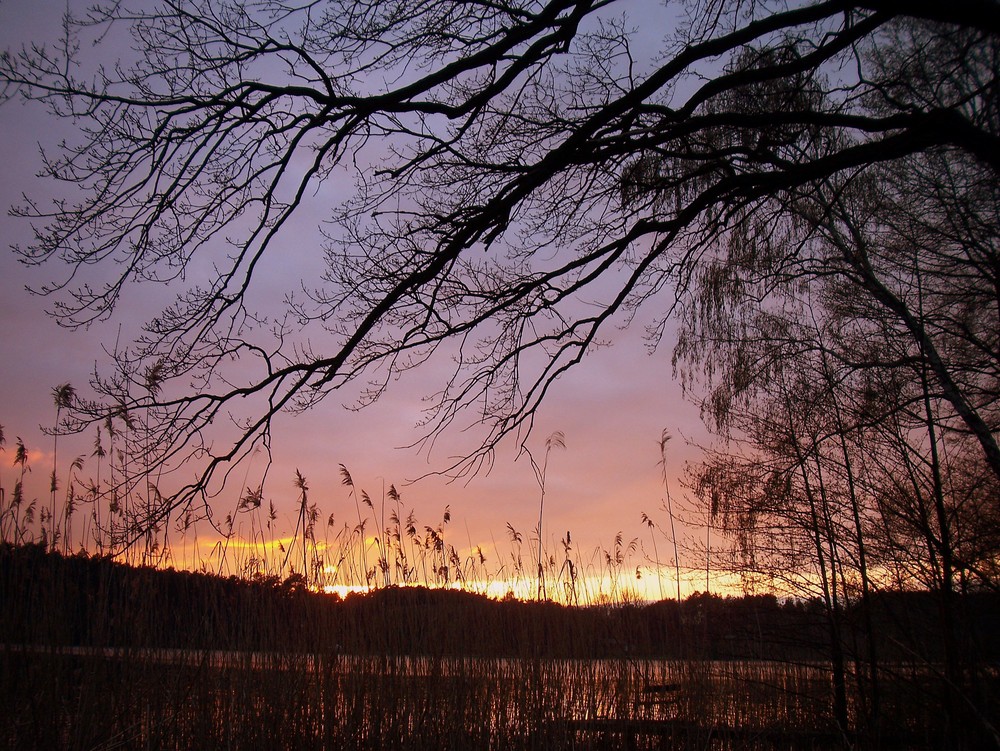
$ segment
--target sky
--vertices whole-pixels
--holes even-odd
[[[543,538],[552,552],[568,529],[584,559],[612,546],[616,534],[639,539],[648,558],[652,556],[650,532],[640,521],[644,511],[668,530],[658,441],[666,428],[674,437],[668,448],[668,478],[675,503],[684,503],[680,477],[684,462],[696,458],[706,437],[694,405],[684,400],[672,375],[670,339],[652,354],[647,352],[638,327],[619,332],[612,345],[588,356],[575,370],[563,376],[540,411],[527,445],[538,458],[544,453],[545,438],[555,431],[564,433],[566,449],[551,452],[546,483]],[[376,498],[393,483],[422,524],[437,525],[446,506],[451,507],[451,532],[466,541],[460,548],[480,546],[497,559],[508,554],[507,524],[529,537],[537,523],[540,492],[529,462],[512,440],[502,447],[491,473],[457,483],[433,476],[411,483],[407,481],[445,467],[450,454],[469,447],[461,435],[448,435],[429,456],[404,447],[415,442],[422,396],[433,390],[440,374],[425,368],[394,385],[379,403],[355,413],[331,398],[307,415],[282,416],[275,425],[274,456],[264,497],[273,500],[289,530],[294,526],[296,469],[304,476],[323,514],[349,521],[356,508],[340,481],[339,464],[348,467],[357,485]],[[19,436],[30,450],[29,498],[47,499],[53,440],[40,429],[54,422],[53,387],[68,382],[84,394],[93,369],[107,366],[109,349],[123,326],[151,317],[150,296],[140,290],[128,294],[114,319],[84,331],[63,330],[45,313],[52,301],[26,293],[25,286],[36,286],[60,274],[58,267],[25,268],[8,248],[31,240],[29,223],[3,214],[0,219],[0,416],[7,442],[0,459],[0,483],[9,493],[15,476],[12,464],[15,440]],[[0,106],[0,205],[17,204],[22,193],[43,195],[47,187],[33,176],[39,165],[39,145],[56,143],[67,123],[56,123],[38,109],[10,101]],[[57,32],[62,3],[0,0],[0,49]],[[60,474],[73,456],[86,455],[83,478],[95,471],[90,456],[93,435],[59,439]],[[290,243],[303,266],[312,262],[316,246],[306,240]],[[233,492],[217,499],[215,509],[221,519],[238,499]],[[668,561],[669,542],[662,534],[657,541],[661,561]],[[248,485],[263,464],[248,468]],[[641,551],[633,565],[650,566]],[[204,526],[202,540],[212,540],[214,533]]]

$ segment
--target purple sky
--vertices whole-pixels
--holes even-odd
[[[669,339],[652,355],[646,354],[639,329],[622,332],[613,345],[589,356],[577,369],[562,378],[541,411],[528,446],[540,458],[547,435],[558,430],[565,434],[567,450],[554,452],[549,462],[544,535],[548,547],[556,552],[559,538],[569,529],[584,560],[597,549],[610,546],[616,532],[642,540],[651,556],[648,532],[639,520],[644,510],[667,528],[658,444],[663,428],[675,434],[670,446],[671,489],[676,502],[683,494],[677,479],[684,461],[698,452],[684,443],[682,434],[705,442],[696,408],[681,399],[680,387],[672,380]],[[347,465],[359,486],[378,498],[384,484],[395,483],[422,524],[437,524],[446,504],[452,506],[452,534],[488,548],[494,538],[505,556],[507,522],[529,537],[537,521],[539,492],[527,457],[516,460],[516,444],[508,442],[490,474],[460,485],[432,477],[405,487],[405,481],[446,465],[449,455],[470,448],[461,434],[447,435],[429,456],[396,448],[416,441],[421,396],[436,388],[439,373],[423,368],[393,386],[381,402],[356,414],[330,398],[311,414],[281,417],[275,429],[274,460],[265,494],[277,504],[284,519],[292,519],[295,491],[292,484],[295,469],[301,470],[323,512],[348,522],[355,509],[338,477],[338,464]],[[85,393],[90,372],[108,361],[101,348],[113,344],[121,323],[147,319],[152,313],[145,290],[132,290],[114,320],[86,331],[63,331],[44,312],[50,301],[25,293],[25,284],[37,285],[63,272],[57,266],[26,270],[6,247],[31,239],[28,223],[0,216],[0,238],[4,247],[0,260],[0,419],[8,441],[0,460],[0,483],[11,492],[14,442],[19,435],[31,451],[32,472],[28,496],[47,500],[52,442],[38,427],[55,419],[51,388],[66,381]],[[10,102],[0,107],[1,204],[6,207],[19,200],[21,192],[44,196],[45,187],[32,177],[38,166],[38,143],[53,144],[66,124],[55,124],[37,109]],[[0,3],[0,49],[57,31],[61,4],[5,0]],[[62,474],[72,457],[91,453],[92,434],[76,440],[63,439],[58,447]],[[216,510],[223,517],[236,499],[226,494],[217,501]],[[310,253],[315,243],[292,243],[300,254]],[[667,561],[668,541],[659,538],[660,558]],[[274,283],[295,288],[296,276]],[[81,474],[90,477],[92,459]],[[288,264],[290,273],[301,274],[294,264]],[[632,565],[645,564],[640,554]]]

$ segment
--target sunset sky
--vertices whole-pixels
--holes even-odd
[[[674,501],[685,501],[679,478],[684,462],[698,455],[698,450],[684,441],[707,442],[696,407],[683,400],[670,363],[672,341],[666,340],[655,354],[646,353],[640,326],[619,333],[613,345],[590,355],[576,370],[563,377],[540,413],[527,447],[540,459],[549,433],[564,432],[567,450],[553,452],[549,462],[544,531],[547,546],[554,551],[568,529],[584,559],[610,544],[620,530],[628,540],[637,536],[650,557],[650,533],[639,520],[644,511],[668,530],[658,444],[664,428],[675,436],[669,446],[669,474]],[[422,397],[437,388],[441,374],[427,367],[394,384],[381,402],[360,412],[349,411],[331,398],[308,415],[281,417],[275,428],[274,460],[264,494],[275,502],[290,528],[294,525],[294,470],[302,472],[323,512],[348,523],[355,509],[340,481],[338,464],[348,467],[358,485],[377,498],[391,482],[400,489],[405,507],[414,509],[421,524],[437,524],[446,505],[452,508],[451,534],[489,551],[495,539],[504,556],[508,522],[528,538],[537,522],[539,492],[528,458],[517,459],[517,445],[509,440],[489,475],[454,484],[433,476],[407,486],[407,481],[446,466],[451,455],[473,448],[461,433],[447,434],[428,456],[403,447],[417,440]],[[32,452],[28,498],[47,499],[53,440],[39,429],[55,420],[52,388],[67,381],[85,394],[90,372],[107,366],[107,354],[119,332],[154,314],[148,288],[132,288],[113,320],[84,331],[66,331],[44,314],[51,301],[25,293],[25,285],[40,285],[66,272],[56,266],[28,269],[17,262],[7,246],[31,241],[29,223],[4,215],[0,220],[4,251],[0,257],[0,420],[8,441],[0,458],[0,482],[9,493],[14,481],[13,450],[19,436]],[[6,207],[19,201],[22,192],[42,196],[47,188],[32,176],[39,166],[39,144],[54,145],[68,124],[52,122],[39,108],[9,101],[0,107],[1,202]],[[8,49],[30,39],[57,34],[62,3],[0,0],[0,48]],[[298,236],[284,238],[293,256],[308,265],[320,252],[316,233],[305,227]],[[60,440],[60,472],[63,477],[73,457],[91,454],[93,434]],[[287,263],[288,279],[274,279],[275,287],[294,288],[303,272],[295,263]],[[216,500],[215,511],[223,518],[237,501],[236,487]],[[660,560],[668,562],[668,540],[658,537]],[[263,462],[249,467],[248,485],[263,471]],[[648,565],[640,552],[633,565]]]

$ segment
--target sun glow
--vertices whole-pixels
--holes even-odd
[[[461,580],[440,584],[417,582],[393,584],[389,587],[425,587],[429,589],[462,591],[485,596],[495,600],[514,599],[524,601],[542,600],[560,604],[582,606],[653,602],[670,598],[677,590],[673,579],[667,580],[666,569],[660,578],[648,570],[641,576],[625,575],[615,578],[605,575],[586,576],[578,578],[574,585],[567,582],[548,582],[544,589],[538,582],[526,578]],[[325,584],[315,583],[308,586],[311,591],[346,597],[352,594],[367,594],[385,587],[359,584]],[[714,576],[709,590],[717,594],[727,595],[740,593],[739,578]],[[692,578],[681,581],[681,596],[685,598],[700,591],[698,583],[704,584],[703,580],[696,581]],[[323,573],[333,579],[337,571],[336,566],[327,566]]]

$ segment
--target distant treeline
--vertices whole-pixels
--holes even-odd
[[[616,658],[826,660],[828,644],[824,607],[819,601],[779,599],[772,595],[733,597],[698,593],[685,600],[572,607],[550,602],[498,601],[464,591],[390,587],[342,597],[308,591],[299,578],[247,580],[195,572],[131,567],[106,558],[46,552],[41,545],[10,546],[0,544],[0,630],[7,645],[35,645],[280,651],[285,652],[511,657]],[[882,660],[937,662],[941,643],[937,598],[930,592],[880,592],[875,599],[874,618]],[[1000,595],[976,591],[959,597],[970,664],[1000,661],[1000,645],[990,636],[1000,632]],[[844,650],[863,655],[862,628],[851,628],[851,609],[845,611]]]

